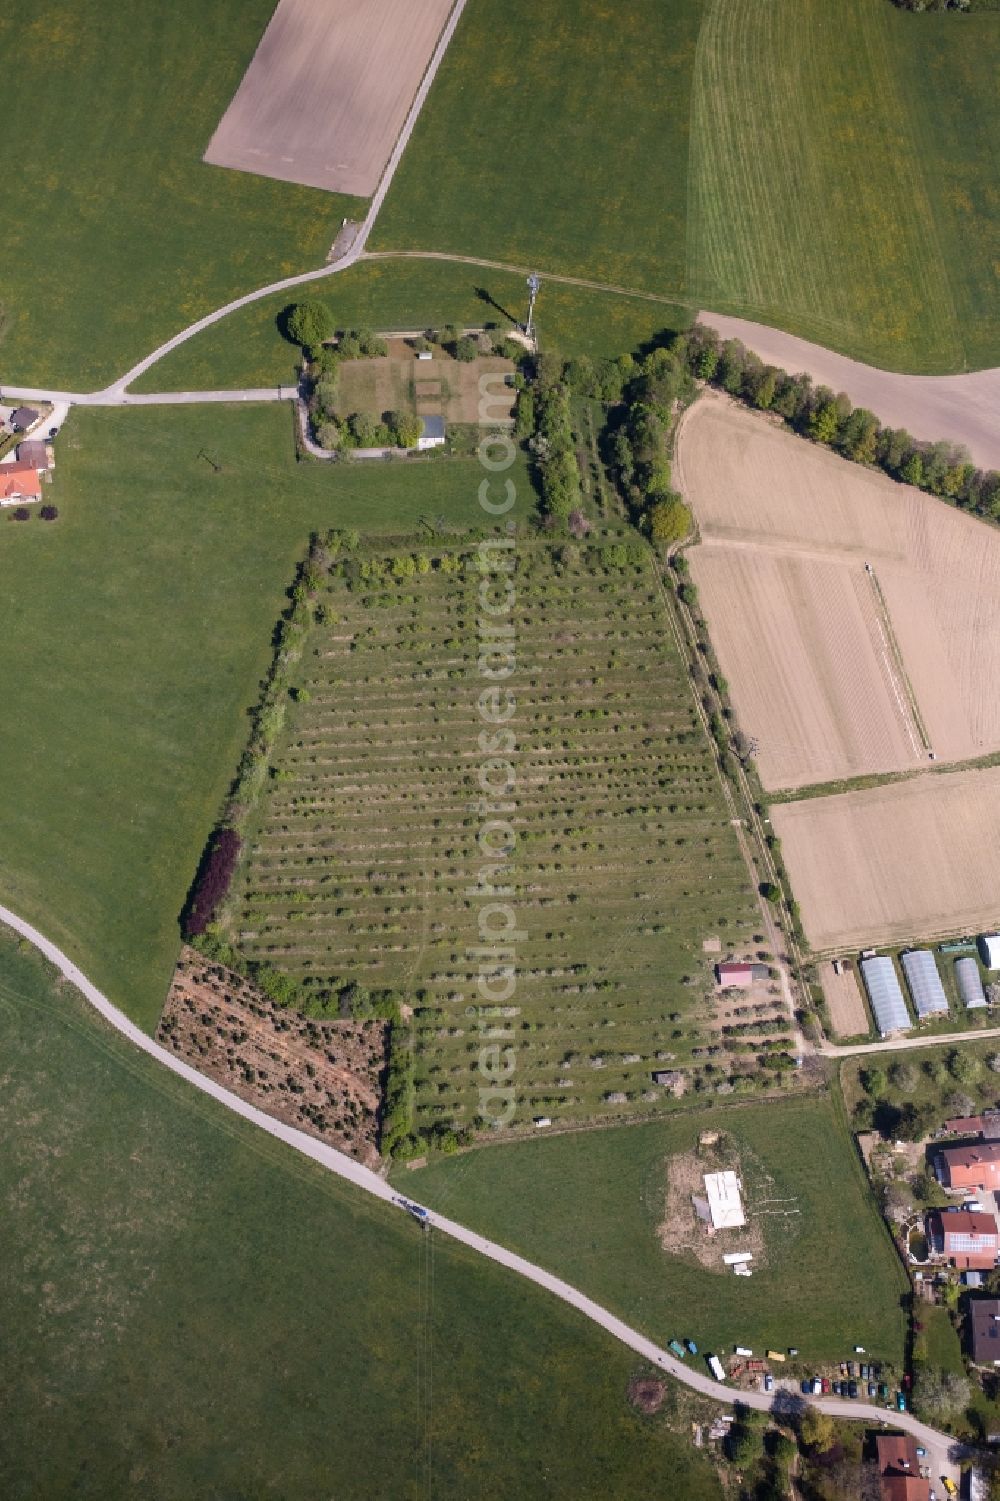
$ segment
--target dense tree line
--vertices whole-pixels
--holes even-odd
[[[570,404],[571,389],[566,377],[566,366],[558,356],[541,355],[536,362],[533,381],[529,391],[521,393],[516,431],[522,433],[529,422],[532,430],[528,443],[537,471],[543,513],[550,518],[566,520],[581,505],[582,493]]]
[[[228,893],[241,848],[241,839],[236,830],[230,827],[223,827],[214,832],[198,873],[184,913],[182,925],[185,937],[190,939],[203,933],[213,920],[220,905]]]
[[[1000,10],[1000,0],[891,0],[898,8],[912,12],[930,12],[957,11],[966,13],[996,11]]]
[[[668,454],[672,429],[679,407],[693,395],[693,381],[685,363],[674,349],[657,348],[638,363],[633,360],[622,389],[626,412],[612,440],[612,457],[622,491],[628,501],[637,524],[655,541],[667,546],[681,541],[690,534],[692,523],[691,512],[671,486],[671,469]]]
[[[1000,520],[1000,473],[975,467],[964,446],[955,443],[918,441],[904,429],[884,428],[871,410],[853,406],[848,396],[814,384],[807,374],[792,374],[765,364],[738,340],[721,341],[714,330],[698,325],[674,342],[673,351],[685,361],[690,372],[756,408],[777,413],[799,433],[855,462],[880,468],[894,479],[916,486],[990,519]]]

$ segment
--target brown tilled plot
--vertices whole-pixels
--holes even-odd
[[[209,144],[204,159],[209,163],[367,199],[373,194],[453,5],[450,0],[280,0],[252,61]]]
[[[741,726],[759,742],[758,764],[765,787],[790,787],[925,764],[931,748],[939,761],[967,759],[1000,749],[1000,697],[992,687],[1000,673],[1000,533],[934,498],[835,456],[715,393],[706,393],[684,419],[677,446],[677,476],[696,514],[705,545],[692,550],[688,558]]]
[[[771,806],[774,832],[779,836],[809,943],[818,951],[927,938],[994,927],[1000,917],[1000,767],[972,771],[927,773],[900,782],[836,795]]]
[[[856,1036],[869,1031],[868,1019],[854,967],[841,966],[839,974],[835,973],[832,962],[825,962],[819,969],[820,982],[830,1015],[832,1030],[837,1037]]]

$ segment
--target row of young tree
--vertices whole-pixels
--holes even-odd
[[[716,386],[756,408],[780,414],[797,432],[857,463],[881,468],[894,479],[916,486],[989,518],[1000,520],[1000,472],[975,467],[965,448],[955,443],[918,441],[906,430],[882,426],[875,414],[863,407],[854,407],[847,396],[824,386],[815,386],[807,374],[792,375],[759,359],[738,340],[721,341],[716,331],[697,324],[689,333],[680,336],[671,348],[695,376]]]
[[[995,11],[1000,10],[1000,0],[891,0],[898,8],[915,13],[953,11],[969,13]]]

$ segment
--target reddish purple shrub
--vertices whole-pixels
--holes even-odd
[[[573,536],[579,538],[585,537],[591,530],[591,523],[579,509],[571,512],[568,519],[568,529]]]
[[[30,520],[30,511],[25,507],[17,507],[11,514],[10,519],[14,521],[26,521]]]
[[[241,838],[233,828],[223,828],[214,833],[204,857],[182,919],[182,926],[185,937],[189,939],[203,933],[212,921],[228,890],[241,848]]]
[[[56,520],[59,514],[58,509],[55,505],[49,504],[41,506],[40,515],[41,519],[48,521]]]

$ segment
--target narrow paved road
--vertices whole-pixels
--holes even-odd
[[[888,1040],[846,1045],[838,1045],[825,1042],[816,1049],[822,1056],[843,1057],[882,1052],[890,1052],[1000,1038],[1000,1028],[985,1029],[943,1034],[935,1034],[913,1037],[900,1037]]]
[[[31,943],[115,1030],[142,1051],[229,1110],[262,1129],[361,1190],[402,1209],[399,1195],[376,1173],[325,1144],[266,1115],[188,1065],[141,1030],[95,986],[65,954],[34,927],[7,908],[0,905],[0,921]],[[541,1267],[435,1211],[427,1211],[431,1227],[559,1298],[646,1360],[707,1397],[729,1404],[736,1400],[763,1411],[800,1399],[793,1393],[736,1392],[719,1384],[709,1373],[675,1357],[582,1292]],[[829,1414],[873,1424],[890,1423],[913,1434],[946,1470],[935,1470],[935,1474],[954,1472],[947,1457],[954,1441],[906,1414],[896,1415],[871,1405],[828,1397],[809,1400]]]

